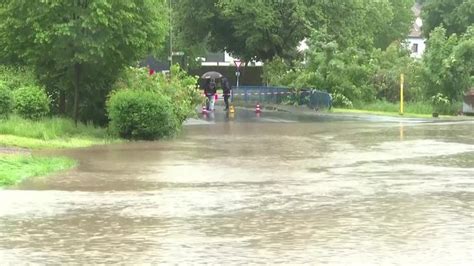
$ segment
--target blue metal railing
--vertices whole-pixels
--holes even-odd
[[[246,104],[258,102],[262,103],[281,104],[289,104],[303,106],[305,105],[313,109],[328,109],[332,107],[332,99],[329,93],[313,89],[301,89],[297,90],[286,87],[253,86],[252,86],[241,86],[237,88],[233,87],[233,100],[237,102],[243,102]]]

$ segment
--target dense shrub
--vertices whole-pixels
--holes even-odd
[[[135,139],[154,140],[173,135],[178,131],[179,127],[178,119],[175,113],[169,97],[152,91],[136,90],[119,90],[112,94],[107,103],[107,109],[109,117],[111,121],[110,127],[121,137],[128,139]]]
[[[460,36],[454,35],[446,36],[446,29],[439,27],[435,28],[430,34],[430,38],[427,42],[427,49],[423,57],[423,70],[421,80],[425,85],[427,97],[434,97],[439,100],[438,94],[441,94],[450,101],[460,101],[465,92],[474,84],[474,26],[468,28],[467,32]]]
[[[332,92],[333,102],[332,104],[336,107],[352,108],[353,106],[353,105],[352,101],[342,94],[337,92],[334,92],[333,94]]]
[[[2,83],[11,90],[15,90],[22,87],[33,86],[38,83],[34,74],[30,69],[22,67],[16,67],[10,66],[0,65],[0,82]]]
[[[8,118],[9,114],[12,112],[13,106],[13,98],[11,93],[9,89],[2,83],[0,83],[0,119],[4,118]]]
[[[46,93],[42,88],[35,86],[30,86],[28,87],[24,87],[19,89],[14,92],[15,111],[22,117],[28,119],[38,119],[45,116],[49,113],[49,107],[50,101]]]
[[[189,116],[195,112],[195,108],[202,100],[198,89],[196,91],[197,78],[188,75],[177,66],[173,66],[171,70],[172,74],[171,77],[160,73],[150,76],[147,70],[143,68],[129,68],[125,70],[113,88],[116,90],[128,89],[146,91],[152,91],[168,97],[172,100],[174,106],[173,110],[180,124]]]

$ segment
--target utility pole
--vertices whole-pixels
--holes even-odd
[[[403,115],[404,113],[404,74],[401,74],[400,77],[400,115]]]

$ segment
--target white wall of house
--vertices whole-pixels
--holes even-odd
[[[407,47],[411,52],[411,56],[414,58],[420,59],[422,56],[426,48],[426,41],[424,38],[416,37],[409,37],[407,40]]]
[[[219,62],[203,61],[201,64],[201,65],[206,66],[235,66],[235,65],[234,61],[238,59],[233,57],[227,52],[224,52],[224,60],[223,62]],[[249,66],[263,66],[263,63],[259,61],[255,62],[253,61],[248,63]]]

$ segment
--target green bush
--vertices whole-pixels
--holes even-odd
[[[112,94],[107,103],[108,116],[111,121],[110,125],[113,131],[123,138],[130,139],[135,139],[154,140],[173,135],[178,131],[180,124],[173,108],[170,98],[161,94],[152,91],[134,90],[119,90]]]
[[[350,100],[344,95],[338,92],[334,92],[333,94],[332,92],[332,105],[336,107],[352,108],[353,106],[353,104],[351,100]]]
[[[180,123],[184,122],[186,118],[195,113],[195,108],[202,100],[200,92],[196,89],[197,79],[198,78],[190,76],[176,65],[171,68],[172,73],[171,77],[158,73],[150,76],[147,70],[143,68],[126,68],[114,86],[114,90],[130,89],[144,91],[151,91],[169,97],[172,101],[174,106],[173,110]]]
[[[9,89],[2,83],[0,83],[0,119],[3,118],[8,118],[9,114],[12,112],[13,108],[13,98],[11,93]]]
[[[15,110],[21,117],[28,119],[38,119],[45,116],[49,113],[49,107],[50,101],[46,93],[42,88],[35,86],[30,86],[28,87],[23,87],[19,89],[14,92]]]
[[[10,66],[0,65],[0,82],[2,83],[11,90],[15,90],[22,87],[30,86],[34,86],[37,82],[35,75],[31,69],[22,67],[16,67]]]
[[[431,97],[431,103],[433,107],[433,111],[441,114],[450,115],[454,115],[458,113],[461,109],[462,104],[456,101],[451,102],[446,96],[440,93],[437,93],[437,94]]]

